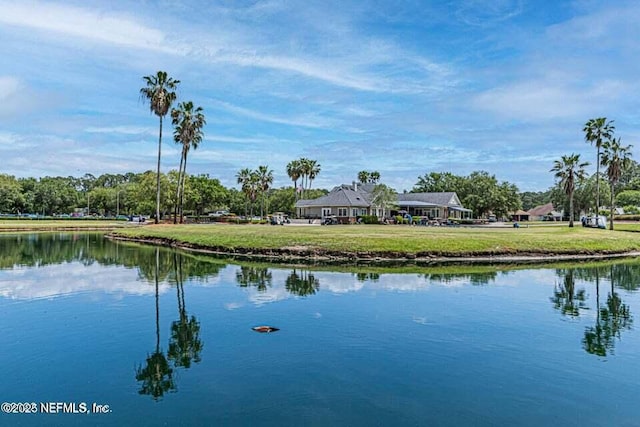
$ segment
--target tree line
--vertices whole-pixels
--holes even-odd
[[[155,212],[157,199],[157,173],[150,170],[142,173],[106,174],[98,176],[87,174],[80,177],[46,176],[38,179],[30,177],[20,178],[5,174],[0,174],[0,214],[37,214],[46,216],[77,213],[84,215],[99,215],[108,216],[142,214],[149,215]],[[264,205],[263,214],[280,211],[290,214],[294,212],[296,194],[293,187],[271,188],[271,184],[258,186],[253,193],[248,193],[243,189],[229,188],[222,185],[218,179],[212,178],[207,174],[192,175],[186,174],[181,178],[178,170],[172,170],[167,173],[160,173],[160,217],[166,217],[175,212],[181,198],[185,213],[193,215],[204,215],[210,212],[223,209],[239,214],[248,213],[253,203],[257,201]],[[328,191],[307,189],[306,197],[315,198],[324,195]],[[268,182],[272,183],[272,171],[267,169],[265,175]],[[179,195],[176,191],[179,184],[181,191]]]

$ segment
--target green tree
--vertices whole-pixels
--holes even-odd
[[[24,208],[26,200],[19,182],[14,176],[4,174],[0,174],[0,213],[19,213]]]
[[[195,151],[203,139],[204,135],[203,128],[206,122],[202,107],[194,107],[192,101],[184,102],[178,104],[178,108],[171,111],[172,123],[174,126],[174,141],[182,146],[180,164],[178,174],[178,183],[176,193],[176,207],[174,211],[174,225],[177,221],[177,216],[180,215],[180,223],[183,223],[183,208],[184,192],[186,169],[188,152],[192,147]]]
[[[583,127],[586,142],[596,146],[597,150],[596,176],[600,175],[599,171],[600,163],[600,153],[603,142],[612,138],[615,128],[613,121],[609,121],[604,117],[591,119]],[[599,178],[596,182],[596,200],[595,205],[596,211],[596,215],[600,215],[600,193]]]
[[[463,177],[457,176],[449,172],[433,172],[417,178],[419,179],[411,192],[456,192],[460,198],[464,198],[464,187],[466,183],[466,179]]]
[[[365,183],[369,182],[370,174],[368,171],[364,170],[358,172],[358,178],[359,182],[364,184]]]
[[[564,154],[560,160],[556,160],[552,169],[551,172],[555,172],[555,178],[559,180],[560,184],[569,200],[569,227],[574,227],[574,194],[576,187],[576,182],[581,182],[585,177],[586,171],[583,169],[589,164],[585,162],[580,164],[580,158],[579,154],[572,154],[568,156]]]
[[[614,230],[614,205],[615,188],[622,175],[623,170],[629,166],[632,146],[630,145],[625,147],[621,146],[621,138],[613,138],[602,143],[603,153],[601,160],[602,166],[606,167],[606,174],[609,180],[611,196],[610,201],[610,214],[609,229]]]
[[[370,183],[377,184],[379,183],[381,177],[379,172],[377,171],[371,171],[370,174]]]
[[[390,209],[398,204],[398,196],[396,191],[389,187],[383,184],[377,184],[373,189],[372,193],[372,197],[371,204],[377,209],[382,209],[382,218],[386,217],[386,211]]]
[[[273,171],[268,168],[268,166],[262,166],[261,164],[255,172],[258,182],[258,187],[260,192],[261,198],[261,218],[264,218],[265,214],[265,209],[268,209],[268,206],[264,206],[267,200],[267,192],[273,183]]]
[[[169,112],[171,105],[176,99],[176,90],[180,81],[169,77],[165,71],[158,71],[156,75],[143,76],[146,86],[140,89],[140,95],[143,101],[148,101],[152,113],[159,117],[159,136],[156,185],[156,199],[155,222],[157,225],[160,215],[160,204],[161,192],[160,175],[161,153],[163,117]]]
[[[286,169],[287,174],[293,182],[294,184],[295,198],[298,199],[298,194],[299,194],[298,190],[297,181],[301,178],[302,174],[302,166],[300,160],[293,160],[287,164]]]
[[[640,206],[640,191],[636,190],[626,190],[618,193],[615,197],[615,201],[618,206],[636,206],[634,207]]]

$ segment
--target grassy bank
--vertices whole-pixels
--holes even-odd
[[[364,226],[289,227],[259,225],[251,226],[217,225],[189,225],[175,226],[162,225],[116,230],[114,234],[128,238],[154,240],[162,240],[166,243],[184,243],[191,246],[226,252],[285,253],[345,255],[353,254],[384,257],[403,256],[415,257],[444,256],[537,255],[620,253],[640,250],[640,236],[633,233],[576,227],[571,229],[567,227],[497,228],[467,228],[391,226]]]

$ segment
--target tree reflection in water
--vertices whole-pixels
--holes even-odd
[[[168,352],[168,358],[173,361],[175,367],[180,367],[189,368],[192,362],[197,363],[201,361],[200,353],[203,347],[203,344],[200,338],[200,324],[194,315],[189,318],[186,308],[185,302],[184,283],[183,257],[175,251],[173,252],[174,264],[174,270],[177,294],[179,316],[179,320],[172,322],[171,329],[171,335]]]
[[[586,326],[581,345],[587,353],[603,357],[614,354],[616,341],[621,339],[621,330],[631,329],[633,319],[628,305],[624,304],[619,294],[615,291],[616,287],[631,290],[637,290],[639,271],[636,265],[624,264],[613,264],[606,266],[599,266],[587,268],[563,269],[556,270],[562,281],[554,287],[554,295],[550,299],[556,309],[564,315],[576,317],[583,311],[588,310],[586,290],[576,288],[576,281],[595,283],[595,310],[596,318],[594,326]],[[606,304],[602,307],[600,286],[602,280],[609,280],[610,288],[606,298]]]
[[[175,383],[172,376],[173,372],[164,354],[160,348],[159,304],[159,287],[160,261],[159,248],[156,248],[155,255],[155,293],[156,323],[156,345],[155,352],[146,358],[146,367],[139,366],[136,371],[136,380],[142,383],[139,394],[146,395],[150,395],[156,400],[160,399],[167,391],[175,390]]]
[[[580,310],[584,310],[588,309],[586,302],[586,293],[585,289],[576,290],[576,284],[575,280],[574,269],[557,270],[562,279],[561,283],[556,285],[554,288],[554,296],[550,299],[554,304],[554,308],[560,310],[561,314],[575,317],[579,316]]]
[[[301,270],[293,269],[285,281],[285,289],[292,294],[299,296],[306,296],[315,294],[319,289],[320,284],[318,279],[308,270]]]
[[[240,269],[236,271],[236,282],[242,287],[247,287],[251,286],[256,287],[258,291],[263,292],[272,286],[272,274],[267,267],[240,266]]]
[[[606,306],[600,308],[600,273],[597,268],[595,280],[596,286],[596,323],[594,327],[586,327],[582,343],[585,350],[589,353],[604,357],[608,354],[614,354],[615,348],[615,339],[621,340],[621,331],[625,329],[631,329],[632,321],[632,317],[628,305],[623,303],[618,293],[615,292],[616,280],[627,275],[620,275],[615,268],[619,266],[611,265],[609,272],[609,278],[611,286],[610,291],[607,296]]]

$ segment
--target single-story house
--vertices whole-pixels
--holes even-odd
[[[520,209],[516,211],[509,214],[510,217],[512,221],[517,221],[515,222],[522,221],[528,221],[530,217],[530,213],[522,210],[523,209]]]
[[[383,212],[382,208],[372,205],[372,194],[375,184],[362,184],[353,182],[351,185],[345,184],[336,187],[324,196],[310,200],[298,200],[295,205],[297,216],[307,218],[323,218],[331,216],[335,216],[340,223],[356,222],[357,217],[364,215],[374,215],[380,218],[389,211]],[[450,217],[459,218],[470,217],[471,210],[464,208],[455,192],[447,193],[410,193],[398,194],[397,209],[392,210],[391,215],[400,212],[407,213],[413,216],[425,216],[431,219],[446,219]]]
[[[461,219],[464,218],[470,218],[472,211],[463,207],[456,193],[454,192],[433,192],[431,193],[406,193],[398,194],[398,203],[399,209],[404,211],[413,216],[423,216],[432,219],[437,219],[441,220],[451,218]]]
[[[531,220],[544,221],[561,221],[563,216],[562,212],[555,211],[554,208],[553,203],[547,203],[547,204],[539,206],[533,208],[528,211]]]

